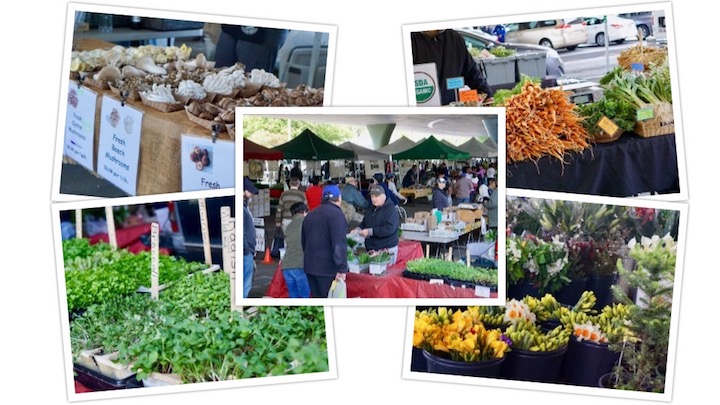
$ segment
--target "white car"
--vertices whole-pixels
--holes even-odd
[[[609,42],[619,44],[624,42],[626,38],[637,38],[638,34],[637,26],[633,20],[616,16],[607,16],[607,33]],[[582,17],[572,23],[582,20],[586,23],[585,28],[588,34],[587,44],[596,44],[601,46],[605,46],[605,23],[602,16],[593,16],[591,17]]]
[[[505,24],[506,31],[505,42],[532,44],[558,49],[565,48],[570,51],[576,49],[578,45],[586,43],[588,39],[588,35],[585,29],[584,22],[579,20],[575,23],[569,22],[563,19],[551,19],[547,20],[535,21]]]

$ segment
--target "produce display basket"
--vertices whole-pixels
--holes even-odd
[[[634,132],[641,136],[646,138],[655,136],[672,134],[675,133],[674,124],[673,106],[670,103],[662,102],[653,105],[653,113],[654,117],[648,120],[641,121],[637,121],[635,125]]]
[[[135,88],[128,91],[128,93],[127,100],[136,101],[142,100],[138,90]],[[122,98],[121,92],[122,90],[121,88],[111,85],[109,85],[111,92],[117,96],[118,98]]]
[[[213,98],[214,100],[214,95],[213,95],[206,93],[205,97],[201,99],[197,99],[186,96],[178,95],[176,91],[173,94],[176,100],[180,102],[184,105],[186,105],[194,101],[200,104],[208,102],[211,102]]]
[[[219,132],[226,132],[227,128],[225,124],[221,121],[207,120],[194,115],[185,108],[187,116],[190,121],[207,129],[211,131],[214,124],[219,124]]]
[[[84,84],[91,87],[102,90],[106,90],[110,89],[109,83],[106,81],[93,79],[91,75],[89,75],[84,78],[83,83]]]
[[[184,104],[180,102],[169,103],[152,101],[146,99],[146,97],[141,94],[140,95],[143,104],[151,108],[155,109],[159,111],[168,113],[178,111],[183,109]]]
[[[516,83],[516,55],[499,58],[487,58],[479,59],[483,66],[486,74],[487,84],[490,86],[512,83]]]
[[[619,65],[625,70],[631,70],[634,63],[643,63],[645,71],[649,70],[652,65],[661,65],[664,63],[668,56],[666,48],[662,48],[648,47],[641,44],[634,47],[629,48],[621,52],[617,59]]]
[[[386,272],[389,262],[384,262],[386,263],[370,263],[369,266],[369,273],[373,275],[382,275]]]

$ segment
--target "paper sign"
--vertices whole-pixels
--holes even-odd
[[[151,225],[151,298],[157,300],[159,297],[159,227],[158,223],[153,222]]]
[[[182,135],[181,146],[182,191],[194,191],[216,189],[233,188],[235,184],[235,142],[217,140],[214,144],[211,139],[194,136]]]
[[[491,294],[490,288],[488,287],[476,285],[475,288],[475,296],[481,297],[484,298],[489,298]]]
[[[137,191],[137,183],[143,113],[127,104],[122,106],[120,101],[108,96],[103,96],[102,101],[100,125],[100,134],[98,152],[97,173],[110,182],[130,195],[135,195]]]
[[[462,88],[465,84],[464,79],[461,75],[460,77],[447,78],[446,81],[446,86],[448,90],[453,90]]]
[[[67,109],[66,114],[64,143],[64,155],[68,156],[89,170],[94,172],[94,136],[97,93],[84,86],[79,87],[71,81],[68,91]]]
[[[464,102],[477,102],[478,100],[478,94],[477,90],[465,90],[467,91],[463,91],[459,92],[459,101]]]
[[[441,101],[438,85],[437,76],[437,69],[435,63],[427,63],[414,65],[414,80],[417,106],[441,106]]]
[[[265,250],[265,229],[255,228],[256,236],[256,249],[255,247],[256,252],[264,252]]]
[[[637,121],[642,121],[652,119],[654,116],[654,111],[652,107],[647,107],[637,110]]]
[[[643,63],[632,63],[631,66],[631,70],[637,72],[643,72],[645,67]]]
[[[598,122],[597,124],[600,129],[610,136],[615,136],[619,128],[612,120],[605,116],[603,116]]]

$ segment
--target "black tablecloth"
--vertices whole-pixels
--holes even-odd
[[[625,133],[617,141],[596,145],[580,153],[567,154],[564,167],[557,158],[543,157],[537,162],[522,162],[507,165],[507,187],[515,188],[620,197],[626,197],[650,192],[662,194],[676,193],[680,192],[675,134],[643,138],[631,133]]]

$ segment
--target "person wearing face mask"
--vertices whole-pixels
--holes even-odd
[[[447,89],[446,78],[463,77],[467,86],[487,95],[486,101],[491,101],[494,93],[487,83],[482,70],[470,54],[461,35],[452,29],[411,32],[411,37],[413,64],[436,63],[438,86],[439,84],[442,105],[447,105],[456,100],[455,91]]]

